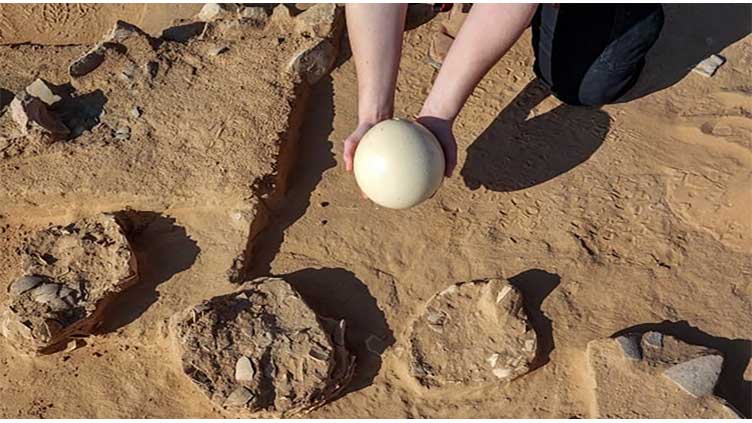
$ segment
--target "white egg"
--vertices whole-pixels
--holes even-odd
[[[384,207],[395,209],[403,209],[415,206],[429,198],[434,194],[441,184],[445,170],[445,159],[440,144],[432,133],[419,123],[400,119],[393,119],[380,122],[371,128],[363,137],[358,145],[354,158],[354,173],[358,186],[372,201]]]

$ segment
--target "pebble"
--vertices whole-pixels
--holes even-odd
[[[13,283],[9,287],[9,291],[10,295],[17,296],[22,294],[36,287],[42,283],[45,279],[41,277],[37,276],[25,276],[20,278]]]
[[[46,283],[39,286],[33,290],[31,294],[32,298],[36,301],[42,302],[42,299],[52,296],[56,297],[60,287],[60,285],[55,283]]]
[[[700,397],[712,394],[717,383],[722,367],[723,361],[723,357],[719,355],[707,355],[690,360],[673,366],[663,372],[664,375],[684,390],[695,397]]]
[[[115,139],[122,140],[128,140],[130,137],[130,128],[128,127],[122,127],[117,129],[115,135]]]
[[[707,77],[712,77],[721,66],[726,62],[725,58],[717,54],[713,54],[702,61],[693,68],[693,71],[698,73]]]
[[[236,362],[235,371],[235,380],[239,382],[248,382],[252,381],[255,374],[252,364],[249,358],[245,356],[241,356]]]
[[[208,49],[207,54],[210,56],[217,56],[227,51],[229,51],[229,47],[223,45],[221,46],[215,46]]]
[[[624,335],[616,338],[616,340],[619,344],[624,355],[626,357],[632,360],[642,360],[642,355],[638,340],[639,340],[638,336],[634,335]]]
[[[242,7],[238,12],[238,16],[242,19],[248,19],[261,24],[265,23],[268,19],[268,15],[266,11],[263,7]]]
[[[295,24],[296,32],[313,36],[325,38],[331,36],[333,32],[337,29],[339,16],[341,16],[341,9],[336,3],[322,3],[313,5],[295,17]]]
[[[492,372],[497,378],[502,379],[509,377],[512,373],[512,370],[507,368],[495,368],[491,370],[493,371]]]
[[[663,335],[658,332],[647,332],[642,337],[643,341],[650,346],[656,348],[663,348]]]
[[[46,82],[40,79],[36,79],[33,83],[26,87],[26,92],[30,95],[37,98],[49,106],[50,106],[61,100],[60,96],[54,94]]]
[[[138,118],[140,117],[142,113],[140,108],[138,106],[134,106],[131,110],[130,113],[133,118]]]
[[[224,407],[243,407],[247,405],[254,397],[253,393],[245,387],[238,387],[228,396],[224,403]]]

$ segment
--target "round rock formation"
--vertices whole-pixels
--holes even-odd
[[[70,339],[90,334],[100,322],[105,308],[114,297],[137,280],[137,270],[136,259],[120,226],[112,215],[100,215],[64,226],[54,226],[30,235],[26,244],[20,251],[23,261],[23,276],[9,283],[7,299],[0,314],[0,333],[8,339],[11,344],[25,352],[38,353],[55,352],[56,348]]]
[[[289,415],[314,409],[333,397],[348,384],[354,369],[354,359],[344,346],[345,322],[319,317],[312,311],[286,281],[278,278],[259,278],[244,284],[235,292],[209,299],[174,316],[171,323],[171,332],[180,353],[183,371],[213,402],[225,409],[241,414],[267,412],[273,415]]]
[[[522,297],[517,289],[504,280],[490,279],[456,284],[437,294],[429,300],[425,310],[413,324],[410,337],[411,373],[424,386],[429,388],[450,387],[475,387],[493,383],[506,382],[528,372],[531,363],[535,357],[537,340],[535,332],[529,325],[522,304]]]

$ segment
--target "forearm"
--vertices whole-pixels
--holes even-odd
[[[347,4],[346,9],[347,26],[353,57],[355,62],[358,82],[358,112],[360,121],[377,121],[392,117],[396,82],[402,48],[404,26],[407,4]]]
[[[476,86],[493,65],[509,50],[529,24],[537,8],[537,4],[475,4],[472,8],[443,63],[429,95],[420,114],[453,121]]]

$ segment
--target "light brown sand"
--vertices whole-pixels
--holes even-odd
[[[752,185],[752,48],[749,6],[668,6],[666,28],[650,57],[651,64],[637,89],[654,93],[633,101],[596,110],[568,107],[549,97],[535,106],[536,89],[525,89],[532,78],[530,36],[526,35],[481,83],[458,120],[459,174],[446,181],[434,199],[406,212],[381,209],[360,198],[353,178],[341,167],[341,143],[357,121],[355,68],[345,48],[338,68],[311,91],[288,193],[258,238],[252,256],[251,275],[286,275],[317,310],[348,319],[360,365],[350,392],[311,415],[315,417],[588,417],[592,409],[592,384],[586,370],[585,344],[632,326],[663,328],[690,341],[722,350],[727,359],[717,393],[749,416],[750,382],[742,379],[752,343],[752,270],[750,266]],[[223,416],[181,373],[165,350],[165,318],[196,300],[232,290],[223,273],[237,251],[238,231],[223,227],[227,210],[217,207],[169,207],[161,211],[172,219],[150,228],[139,249],[149,284],[129,298],[111,333],[89,339],[87,346],[71,353],[37,358],[18,357],[10,346],[0,343],[0,417],[218,417]],[[549,363],[511,384],[453,395],[437,396],[419,389],[407,373],[405,347],[408,327],[426,300],[454,282],[500,276],[518,282],[541,307],[536,319],[542,340],[550,345]],[[398,86],[396,115],[414,117],[429,89],[434,70],[424,62],[433,22],[408,33]],[[0,230],[0,276],[15,272],[13,247],[21,242],[19,222],[28,227],[70,217],[65,210],[47,218],[21,195],[8,200],[13,207],[28,207],[34,220],[15,214]],[[54,72],[84,47],[15,56],[26,66],[13,88],[32,81],[35,68]],[[720,52],[728,61],[710,80],[687,70],[711,52]],[[381,339],[385,350],[380,356],[367,351],[362,342],[372,334]],[[60,156],[40,157],[37,166],[57,166]],[[107,208],[93,197],[81,197],[93,210]],[[270,158],[246,157],[251,162]]]

